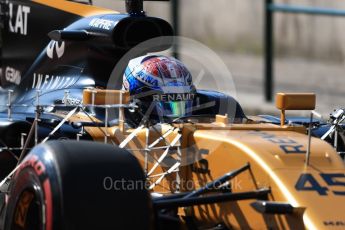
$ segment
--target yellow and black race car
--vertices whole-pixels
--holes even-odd
[[[341,155],[345,152],[343,125],[345,110],[335,110],[328,123],[313,118],[316,98],[313,93],[277,93],[276,103],[282,117],[245,115],[237,101],[224,93],[191,88],[189,93],[171,92],[168,86],[165,93],[152,95],[151,99],[167,102],[182,116],[166,116],[162,113],[145,116],[143,99],[132,94],[131,80],[123,81],[123,76],[129,61],[148,54],[168,50],[174,42],[173,30],[169,23],[159,18],[145,16],[142,0],[126,0],[127,14],[96,7],[88,3],[60,0],[1,0],[1,50],[0,177],[0,228],[8,230],[123,229],[343,229],[345,225],[345,166]],[[311,118],[292,118],[284,116],[286,110],[311,110]],[[157,74],[165,71],[188,75],[181,63],[176,61],[172,69],[160,67]],[[154,56],[145,68],[154,72],[157,65],[163,62],[171,63],[170,59]],[[159,84],[155,76],[146,79],[141,71],[136,71],[140,84]],[[174,84],[183,87],[191,83],[187,77],[183,83],[173,79]],[[187,112],[185,106],[189,100],[195,110]],[[154,46],[144,44],[153,39]]]

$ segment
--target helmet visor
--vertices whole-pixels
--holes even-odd
[[[157,110],[162,112],[161,116],[166,117],[177,118],[186,116],[191,115],[192,105],[193,105],[193,101],[189,100],[185,101],[177,101],[159,102],[158,105],[159,109]]]

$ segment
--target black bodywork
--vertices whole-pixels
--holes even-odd
[[[13,90],[11,98],[13,120],[31,122],[35,115],[36,96],[39,89],[39,101],[41,105],[57,105],[61,104],[67,89],[70,97],[77,102],[82,102],[82,90],[89,87],[106,88],[110,76],[118,62],[129,49],[142,41],[159,36],[172,36],[172,29],[169,24],[161,19],[137,15],[132,16],[127,14],[108,14],[85,17],[31,1],[21,1],[1,1],[1,9],[3,14],[2,23],[1,76],[1,85],[2,89],[0,95],[1,109],[4,113],[0,115],[2,120],[7,121],[6,103],[8,99],[8,90]],[[63,31],[76,32],[81,31],[93,35],[85,37],[77,36],[58,41],[51,40],[48,36],[49,31]],[[53,115],[43,115],[41,122],[48,126],[61,118],[57,117]],[[92,21],[100,19],[107,21],[110,25],[92,25]],[[121,88],[122,76],[118,76],[119,81],[113,88]],[[61,127],[62,132],[67,134],[70,127]],[[17,17],[22,17],[18,24]]]

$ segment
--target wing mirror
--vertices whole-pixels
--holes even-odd
[[[276,96],[276,106],[280,111],[281,109],[281,126],[285,125],[285,111],[288,110],[313,110],[315,109],[316,101],[316,95],[313,93],[277,93]]]

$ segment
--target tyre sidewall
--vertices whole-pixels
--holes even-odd
[[[42,217],[41,220],[45,219],[45,223],[42,223],[42,230],[47,230],[60,229],[59,222],[60,224],[59,211],[59,189],[55,170],[53,167],[52,162],[42,159],[39,154],[31,154],[26,158],[25,158],[21,166],[12,179],[9,191],[10,190],[5,217],[5,230],[13,230],[12,225],[15,220],[18,209],[18,202],[24,191],[32,191],[35,193],[35,197],[40,204],[40,208]],[[18,230],[22,230],[25,228],[18,228]],[[52,217],[54,212],[54,218]]]

